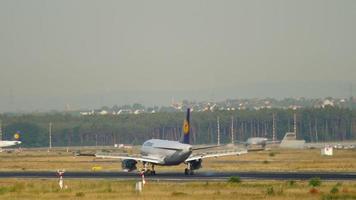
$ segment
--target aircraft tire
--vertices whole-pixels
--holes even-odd
[[[186,168],[184,172],[185,175],[189,175],[189,170]]]

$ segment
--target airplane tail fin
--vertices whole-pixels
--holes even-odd
[[[189,144],[190,142],[190,108],[188,108],[187,111],[186,118],[183,123],[183,143],[185,144]]]
[[[13,137],[14,137],[14,140],[19,141],[20,139],[20,131],[16,131],[16,132]]]

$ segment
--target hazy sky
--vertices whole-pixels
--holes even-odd
[[[26,111],[56,109],[62,110],[67,103],[73,108],[91,108],[99,106],[139,102],[148,105],[168,105],[172,99],[211,100],[245,97],[305,97],[350,96],[350,85],[356,83],[356,0],[243,0],[213,0],[209,1],[187,0],[114,1],[104,0],[0,0],[0,111]]]

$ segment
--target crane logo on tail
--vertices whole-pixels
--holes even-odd
[[[189,128],[190,130],[189,124],[187,120],[184,120],[183,127],[183,133],[186,134],[184,135],[189,134]]]
[[[190,129],[190,110],[188,107],[187,111],[186,118],[183,123],[183,143],[188,144],[190,143],[189,139]]]
[[[21,139],[20,138],[20,132],[18,130],[14,135],[14,139],[17,140]]]

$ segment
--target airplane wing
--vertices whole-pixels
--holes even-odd
[[[159,164],[162,164],[163,162],[164,161],[156,158],[150,157],[143,157],[138,155],[136,156],[122,155],[106,153],[97,153],[96,152],[95,157],[102,158],[120,159],[122,160],[129,159],[144,162]]]
[[[219,157],[226,156],[237,155],[246,154],[247,152],[247,150],[243,150],[239,151],[229,151],[211,152],[206,152],[194,155],[192,155],[185,160],[185,162],[189,162],[190,161],[202,159],[212,157]]]
[[[194,147],[193,145],[192,150],[200,150],[214,148],[220,147],[223,145],[213,145],[211,146]]]
[[[240,144],[245,144],[243,145],[248,144],[246,141],[234,141],[235,143]]]
[[[265,143],[270,144],[280,144],[282,142],[275,140],[277,141],[269,140]]]

